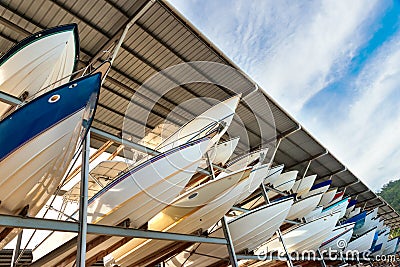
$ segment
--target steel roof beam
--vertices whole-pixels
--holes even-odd
[[[180,125],[181,123],[175,119],[170,117],[171,116],[166,116],[154,110],[149,109],[149,108],[141,103],[130,98],[107,86],[106,87],[103,83],[102,88],[103,88],[109,92],[116,95],[135,105],[139,106],[145,110],[154,114],[160,118],[166,120],[167,120],[177,125]]]
[[[356,176],[356,178],[357,180],[355,182],[349,183],[339,187],[339,189],[343,189],[343,190],[347,188],[351,188],[352,186],[357,184],[361,182]]]
[[[22,103],[22,101],[18,98],[9,94],[5,93],[1,91],[0,92],[0,101],[6,103],[10,105],[18,105]]]
[[[112,70],[117,72],[120,75],[134,82],[135,83],[139,86],[143,86],[147,89],[156,94],[155,92],[148,87],[144,85],[140,82],[132,77],[131,77],[119,70],[114,67],[111,67]],[[10,9],[10,11],[11,11],[22,18],[28,21],[37,27],[38,27],[44,30],[45,26],[39,23],[35,22],[28,18],[23,14],[14,9]],[[180,106],[175,102],[170,99],[166,98],[165,96],[161,96],[163,99],[169,102],[173,105],[176,106]],[[138,57],[134,54],[129,51],[130,49],[126,48],[126,46],[122,46],[122,48],[124,48],[128,52],[132,54],[144,63],[147,64],[147,62],[143,61],[144,59]],[[261,136],[246,127],[246,130],[253,134],[261,139]],[[83,49],[81,49],[82,52],[92,58],[95,57]],[[190,114],[195,117],[195,114],[194,114],[188,110],[182,107],[180,107],[181,109]],[[7,8],[4,4],[0,2],[0,5],[7,9]],[[74,13],[68,10],[67,12],[74,16]],[[52,1],[53,2],[57,5],[59,6],[58,2]],[[148,65],[154,69],[156,67],[155,66]],[[65,8],[60,6],[61,9],[65,10]],[[302,148],[296,144],[293,145],[297,145],[301,150]],[[31,34],[32,33],[26,32],[27,34]],[[79,18],[79,15],[75,17]],[[81,21],[85,22],[85,19]],[[108,78],[105,79],[108,80]]]
[[[371,191],[369,190],[367,191],[356,191],[356,192],[352,194],[347,196],[348,197],[353,198],[351,197],[358,196],[359,196],[365,193],[369,193]],[[362,202],[357,202],[357,204],[365,202],[366,201],[360,201]]]
[[[90,27],[109,39],[115,38],[116,37],[110,35],[101,29],[98,28],[89,21],[87,20],[83,17],[68,9],[61,4],[56,1],[58,0],[51,0],[51,2],[57,5],[57,6],[71,15],[74,16],[86,24]],[[161,69],[145,58],[137,52],[126,46],[122,44],[121,47],[122,48],[132,55],[138,59],[158,72],[162,71],[162,69]],[[184,85],[178,85],[196,97],[201,97],[201,96],[195,93],[186,86]],[[165,74],[163,75],[176,84],[180,84],[174,78],[170,77],[170,75]],[[263,138],[252,130],[244,126],[248,132],[250,132],[261,139]],[[211,103],[203,98],[200,98],[202,101],[210,105],[211,105]],[[194,115],[193,112],[192,115]]]
[[[136,25],[141,29],[154,40],[156,41],[180,59],[181,61],[186,62],[190,62],[190,60],[185,57],[180,53],[166,43],[160,38],[150,31],[144,25],[139,22],[136,22]],[[204,77],[214,83],[213,79],[194,66],[190,66]],[[232,95],[230,90],[228,90],[222,86],[215,84],[215,85],[227,94]],[[266,121],[263,117],[258,114],[255,114],[262,120],[271,127],[275,127],[270,122]],[[255,113],[244,103],[242,103],[245,108],[249,111],[253,113]],[[247,80],[249,80],[245,77],[242,77]]]
[[[319,180],[323,179],[327,177],[330,177],[342,172],[346,171],[347,169],[344,165],[343,168],[339,169],[324,175],[325,176],[318,177],[317,180]]]
[[[227,241],[222,238],[205,237],[183,234],[162,232],[149,230],[141,230],[130,228],[125,228],[93,224],[87,224],[87,234],[128,237],[140,238],[189,242],[194,242],[226,245]],[[16,216],[0,214],[0,226],[29,229],[48,230],[78,233],[79,223],[49,219]]]
[[[18,41],[0,32],[0,37],[1,37],[6,40],[13,43],[19,42]]]
[[[298,162],[295,164],[288,166],[287,165],[287,169],[290,169],[294,167],[303,163],[309,162],[324,156],[328,154],[329,152],[326,148],[325,151],[312,156],[308,158]]]
[[[379,208],[387,205],[384,203],[376,203],[378,204],[374,204],[370,206],[366,206],[368,207],[366,208],[373,209],[377,207]]]
[[[400,216],[396,213],[396,216],[393,217],[387,220],[387,222],[394,223],[396,223]],[[396,221],[393,221],[394,220]]]
[[[143,5],[139,8],[135,14],[131,17],[120,9],[114,5],[115,4],[108,0],[105,0],[108,4],[125,16],[127,19],[126,23],[121,27],[119,29],[94,55],[91,60],[92,63],[95,60],[100,57],[103,51],[108,49],[114,45],[122,34],[127,25],[128,25],[135,22],[151,7],[154,2],[154,0],[145,1]]]
[[[378,216],[383,216],[393,213],[395,213],[395,211],[387,211],[389,212],[380,213],[382,214],[378,213]]]
[[[0,17],[0,24],[20,34],[27,36],[31,34],[30,32],[24,29],[12,22],[2,17]]]

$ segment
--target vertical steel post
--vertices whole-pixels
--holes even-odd
[[[238,264],[234,248],[230,233],[227,221],[225,216],[222,217],[221,221],[224,234],[224,235],[227,241],[227,246],[230,262],[232,267],[238,267]]]
[[[278,236],[280,241],[281,241],[283,247],[286,254],[287,260],[287,265],[290,267],[294,267],[294,266],[287,248],[282,236],[282,234],[279,228],[278,227],[277,234]],[[265,187],[264,183],[261,183],[261,191],[264,198],[267,204],[270,204],[269,198],[267,194],[267,191]]]
[[[12,259],[12,267],[16,267],[18,262],[19,258],[20,251],[22,238],[23,232],[23,230],[22,230],[18,233],[16,246],[15,248]]]
[[[82,154],[81,176],[80,193],[79,216],[79,226],[78,241],[77,252],[76,267],[85,267],[86,251],[86,245],[87,223],[87,217],[88,195],[89,157],[90,143],[90,131],[88,128],[88,132],[85,139],[83,143]]]
[[[312,160],[309,160],[304,172],[302,176],[302,180],[301,178],[299,185],[298,186],[298,189],[301,185],[303,181],[303,179],[304,179],[311,164],[311,162],[314,160],[310,159]],[[296,199],[297,201],[297,197],[296,195]]]
[[[212,162],[209,156],[208,152],[206,152],[206,157],[208,166],[210,170],[211,178],[211,180],[214,180],[215,178],[215,174]]]
[[[317,249],[318,256],[320,257],[320,263],[322,267],[326,267],[326,264],[322,254],[320,251],[320,249]],[[307,220],[304,219],[306,223],[307,223]]]
[[[276,154],[282,139],[284,138],[279,138],[279,139],[272,155],[269,163],[269,167],[270,169],[273,162],[274,158]]]
[[[322,267],[326,267],[326,264],[322,254],[320,251],[320,249],[317,250],[318,255],[320,258],[320,263]]]

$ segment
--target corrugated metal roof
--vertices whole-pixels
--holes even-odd
[[[166,120],[177,125],[183,124],[212,105],[211,100],[198,100],[198,96],[223,100],[234,94],[230,89],[212,84],[194,83],[182,85],[162,96],[153,108],[149,107],[154,97],[161,96],[152,87],[136,92],[150,76],[164,69],[184,62],[199,61],[211,61],[225,64],[238,69],[227,57],[175,10],[163,1],[159,0],[153,3],[149,9],[143,13],[130,29],[101,92],[99,106],[93,126],[116,135],[121,132],[125,112],[133,95],[135,94],[135,116],[132,116],[133,125],[146,127],[147,132]],[[84,66],[93,61],[100,61],[109,55],[102,52],[111,49],[127,23],[142,10],[149,1],[143,0],[92,0],[88,1],[46,0],[29,1],[17,0],[5,0],[0,2],[0,52],[4,52],[27,35],[45,28],[73,22],[78,23],[81,45],[80,66]],[[392,208],[382,201],[361,182],[353,174],[320,143],[304,129],[300,129],[281,141],[275,160],[276,164],[284,163],[288,169],[298,169],[302,175],[310,159],[315,158],[310,165],[307,174],[318,174],[320,180],[333,179],[333,185],[347,191],[346,195],[357,197],[361,205],[372,208],[379,205],[379,211],[390,224],[396,225],[400,220]],[[249,107],[242,102],[238,108],[238,114],[232,127],[239,129],[241,119],[246,126],[250,147],[254,149],[267,142],[272,132],[280,137],[285,135],[298,128],[298,123],[277,104],[272,98],[265,94],[274,122],[269,123],[267,112],[263,113],[264,103],[250,94],[255,88],[255,83],[239,70],[237,77],[226,76],[222,72],[217,78],[230,83],[235,82],[237,88],[251,99],[266,120],[258,123]],[[131,127],[130,132],[135,142],[143,137],[140,127]],[[92,146],[99,147],[105,140],[93,135]],[[205,76],[203,72],[193,68],[191,75]],[[146,121],[136,119],[149,112],[152,112]],[[260,138],[260,128],[268,132],[267,138]],[[195,105],[185,106],[188,100],[196,101]],[[240,146],[243,151],[248,147],[245,141]]]

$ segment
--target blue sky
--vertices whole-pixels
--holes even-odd
[[[169,0],[172,4],[229,57],[254,79],[260,86],[301,123],[352,171],[376,191],[385,183],[391,180],[400,178],[400,1],[351,1],[339,0],[313,1],[265,0],[261,1],[227,0]]]

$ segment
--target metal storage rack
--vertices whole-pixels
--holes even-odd
[[[125,0],[118,1],[106,0],[90,3],[86,1],[67,2],[59,0],[13,1],[0,1],[0,51],[5,51],[18,41],[38,30],[65,23],[77,22],[81,33],[81,48],[80,67],[104,59],[103,51],[108,50],[119,40],[127,25],[132,25],[122,44],[120,55],[116,60],[102,88],[99,106],[91,132],[90,146],[98,148],[109,139],[113,142],[106,151],[113,152],[121,141],[117,136],[122,128],[122,118],[129,100],[146,79],[156,72],[178,63],[203,60],[225,64],[238,70],[242,75],[244,91],[259,87],[174,8],[163,0],[139,0],[135,1]],[[275,120],[277,140],[276,150],[271,157],[278,164],[284,163],[287,170],[297,169],[302,171],[299,175],[316,173],[319,180],[333,179],[332,185],[345,190],[347,196],[357,197],[360,205],[367,209],[379,208],[379,214],[387,224],[396,227],[400,227],[400,217],[384,200],[378,197],[370,190],[348,169],[293,118],[264,92]],[[179,109],[179,113],[169,117],[170,111],[186,100],[202,96],[214,97],[220,101],[233,94],[229,90],[216,85],[193,84],[179,86],[180,91],[175,94],[169,94],[162,97],[161,103],[152,110],[149,121],[140,121],[137,125],[143,125],[150,130],[163,120],[168,119],[179,125],[197,113],[183,108]],[[150,233],[146,231],[88,225],[88,231],[96,231],[100,234],[109,234],[146,237],[191,242],[212,242],[227,245],[229,240],[165,233]],[[12,216],[0,215],[0,224],[12,227],[78,231],[78,224]],[[251,147],[255,149],[263,142],[255,126],[251,126],[251,118],[245,121],[250,138]],[[0,92],[0,100],[13,104],[19,101]],[[151,151],[135,143],[143,136],[137,136],[131,144],[136,150]],[[239,116],[248,112],[246,105],[241,104],[238,110]],[[111,15],[106,19],[100,16],[100,12]],[[262,188],[253,194],[257,196],[262,195]],[[253,257],[239,254],[238,259]]]

